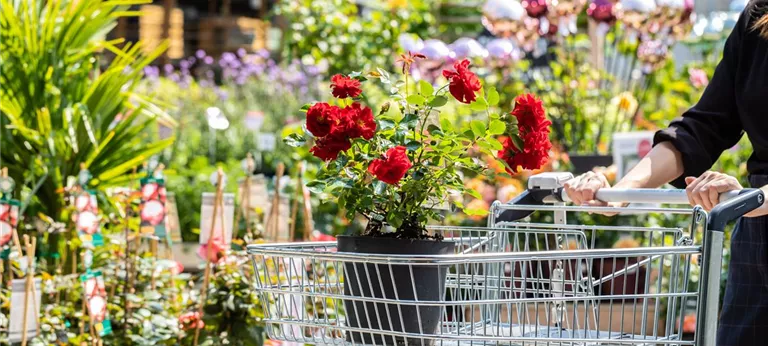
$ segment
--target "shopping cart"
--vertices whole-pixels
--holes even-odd
[[[561,185],[573,176],[566,173],[549,173],[531,177],[527,191],[508,203],[493,203],[486,228],[431,227],[456,245],[452,255],[397,255],[339,252],[335,242],[264,244],[247,246],[258,275],[257,288],[264,310],[264,319],[270,339],[321,345],[715,345],[724,229],[727,223],[762,205],[763,195],[760,189],[722,195],[720,204],[709,213],[700,208],[667,208],[647,206],[620,208],[569,206]],[[690,214],[689,227],[645,227],[566,224],[567,213],[610,212]],[[602,201],[680,204],[689,202],[683,190],[600,190],[596,196]],[[639,239],[638,248],[600,248],[601,239],[619,235]],[[695,336],[683,339],[684,315],[695,314]],[[529,214],[545,213],[553,222],[530,222]],[[420,293],[425,285],[439,294],[427,296]]]

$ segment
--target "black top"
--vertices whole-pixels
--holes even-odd
[[[669,140],[682,154],[684,174],[672,183],[678,187],[685,187],[684,178],[688,176],[698,176],[710,168],[719,157],[723,151],[735,146],[745,131],[753,146],[753,152],[748,161],[747,167],[750,174],[768,174],[768,40],[759,36],[759,32],[752,29],[753,23],[768,9],[768,0],[752,1],[741,15],[734,29],[726,41],[722,59],[719,63],[711,80],[698,103],[664,129],[657,132],[654,140],[655,144]]]

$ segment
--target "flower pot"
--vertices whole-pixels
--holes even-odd
[[[403,301],[439,301],[444,300],[447,266],[392,265],[351,262],[344,262],[344,295],[352,297],[379,298]],[[348,327],[372,330],[371,333],[355,332],[347,332],[346,340],[358,344],[398,345],[406,343],[406,338],[377,334],[376,331],[389,331],[422,334],[437,334],[443,314],[443,306],[424,306],[356,301],[344,299],[344,304],[347,323]],[[415,255],[430,255],[453,254],[455,244],[449,241],[415,240],[375,237],[339,236],[337,242],[337,251],[342,252],[369,254]],[[434,341],[420,338],[407,338],[407,343],[413,345],[432,345]]]
[[[613,156],[609,155],[569,155],[569,159],[572,164],[573,168],[572,174],[581,174],[590,171],[596,167],[607,167],[613,164]]]

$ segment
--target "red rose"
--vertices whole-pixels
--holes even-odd
[[[306,125],[308,130],[317,137],[322,137],[328,135],[338,121],[340,111],[338,107],[329,105],[328,103],[316,103],[308,109],[306,117]]]
[[[348,137],[341,135],[331,135],[318,139],[316,143],[310,150],[313,155],[325,161],[335,160],[340,152],[345,151],[351,148],[351,144]]]
[[[451,93],[458,101],[469,104],[476,100],[475,92],[479,91],[481,89],[481,85],[480,81],[476,75],[468,69],[470,64],[469,60],[465,59],[454,64],[455,71],[442,70],[443,76],[449,80],[449,90]]]
[[[524,148],[520,150],[509,137],[503,141],[503,149],[498,153],[499,157],[507,163],[511,170],[508,169],[508,173],[513,174],[518,172],[520,168],[524,169],[533,170],[538,169],[548,162],[549,158],[549,152],[551,149],[552,145],[548,137],[549,131],[528,132],[522,139]]]
[[[331,79],[332,83],[331,85],[332,91],[332,95],[338,98],[357,97],[363,92],[360,88],[361,84],[358,80],[339,74],[335,74]]]
[[[516,98],[514,109],[509,113],[517,118],[518,126],[521,133],[526,132],[531,132],[542,131],[552,124],[546,118],[545,111],[541,101],[531,94],[524,94]]]
[[[362,137],[369,141],[374,136],[377,126],[370,108],[363,106],[358,103],[353,103],[353,104],[342,109],[343,119],[349,126],[347,133],[350,138],[357,138]]]
[[[387,151],[384,159],[376,159],[371,162],[367,171],[380,180],[391,185],[397,185],[401,179],[405,176],[406,172],[412,167],[412,163],[409,160],[404,146],[396,146]]]

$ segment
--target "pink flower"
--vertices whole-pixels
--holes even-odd
[[[197,329],[202,329],[205,325],[201,318],[200,313],[196,312],[188,312],[179,316],[179,323],[183,330]]]
[[[707,86],[709,81],[706,73],[704,70],[690,67],[688,70],[689,75],[689,79],[692,85],[697,89],[701,89]]]
[[[312,232],[311,237],[311,241],[336,241],[336,237],[322,233],[322,232],[316,230]]]
[[[211,239],[210,238],[207,244],[203,244],[199,246],[197,253],[202,259],[207,259],[212,262],[217,263],[223,258],[225,257],[224,252],[226,250],[225,245],[222,238],[218,237],[215,237]]]

